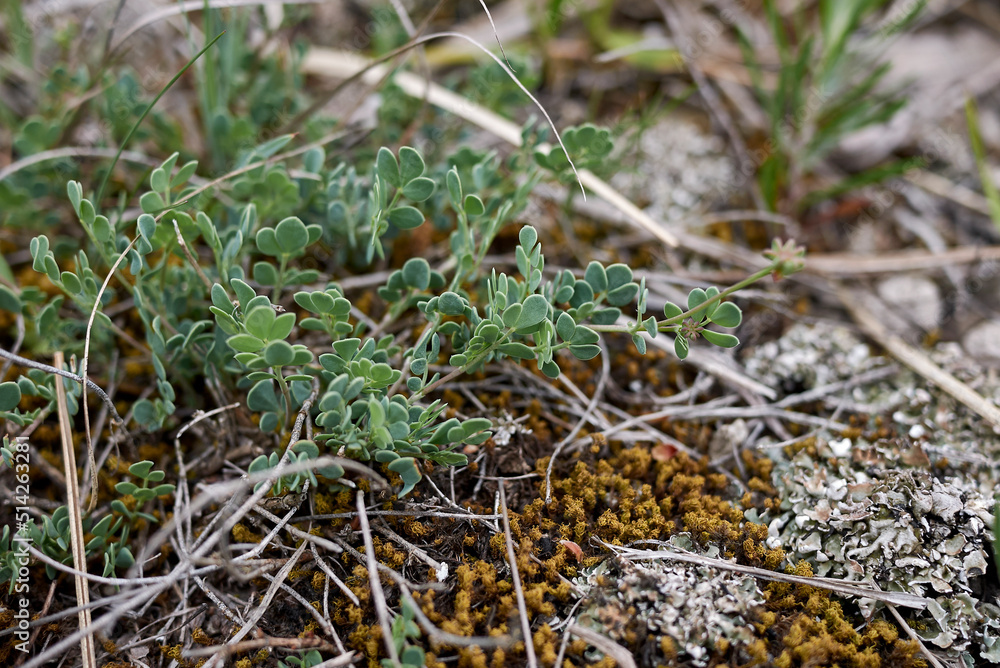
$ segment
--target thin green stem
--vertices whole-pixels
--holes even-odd
[[[505,342],[509,339],[510,335],[514,332],[514,328],[508,328],[500,337],[473,359],[468,361],[463,365],[453,370],[443,377],[419,390],[412,397],[412,401],[418,400],[442,385],[466,372],[478,364]]]
[[[769,275],[775,270],[775,266],[771,265],[766,268],[762,269],[695,307],[676,316],[662,321],[658,321],[657,325],[658,331],[664,331],[668,328],[680,324],[686,319],[704,310],[713,304],[738,291],[743,289]],[[605,333],[634,333],[640,330],[641,326],[635,328],[619,325],[585,325],[595,331]]]
[[[213,39],[186,64],[159,92],[146,108],[132,127],[120,146],[113,161],[104,175],[96,196],[93,203],[99,207],[106,186],[112,172],[122,153],[143,121],[159,100],[173,85],[194,63],[203,54],[221,38],[225,31],[223,31]]]

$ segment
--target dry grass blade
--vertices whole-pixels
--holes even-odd
[[[574,622],[568,627],[567,632],[581,638],[601,651],[608,657],[612,658],[621,668],[636,668],[637,665],[630,651],[605,636]]]
[[[875,274],[940,269],[960,264],[969,264],[1000,261],[1000,246],[970,246],[951,249],[944,252],[915,251],[881,252],[874,256],[862,257],[849,253],[809,254],[804,271],[827,275],[850,275]]]
[[[373,603],[381,626],[382,636],[390,661],[397,668],[401,665],[392,635],[391,624],[389,613],[381,583],[378,569],[379,565],[375,555],[373,541],[364,503],[364,492],[358,491],[356,501],[360,526],[365,546],[365,559],[368,572]]]
[[[524,644],[529,668],[537,668],[538,664],[534,648],[533,639],[522,586],[519,574],[513,540],[511,533],[506,499],[504,482],[500,480],[499,485],[500,502],[508,562],[511,570],[511,575],[517,600],[522,632],[524,639]]]
[[[615,553],[632,560],[663,559],[684,562],[744,574],[763,579],[827,589],[841,595],[865,598],[900,606],[922,610],[928,606],[928,599],[923,597],[901,592],[886,592],[861,586],[854,583],[830,578],[798,576],[739,564],[727,561],[694,554],[670,550],[641,550],[613,545],[597,539],[597,542]]]
[[[898,611],[894,605],[888,603],[887,607],[897,622],[900,628],[904,630],[910,638],[920,646],[922,652],[929,662],[935,668],[945,668],[944,664],[928,649],[921,639],[906,621]]]
[[[434,83],[429,83],[418,76],[407,72],[396,72],[395,83],[410,96],[425,99],[430,103],[472,123],[515,146],[521,146],[521,128],[491,111]],[[578,175],[581,183],[621,212],[628,222],[652,234],[668,247],[676,247],[678,242],[675,236],[605,182],[587,170],[579,170]],[[306,73],[346,78],[371,66],[367,60],[354,54],[327,49],[313,48],[307,54],[302,64],[302,71]],[[366,80],[381,78],[385,73],[382,67],[371,67],[365,76]]]
[[[849,291],[842,287],[838,287],[838,297],[850,313],[855,321],[866,334],[875,340],[895,358],[921,376],[981,416],[995,427],[1000,427],[1000,408],[983,397],[970,387],[939,367],[923,353],[889,332],[872,311],[863,304],[867,297],[856,291]]]
[[[55,381],[66,484],[67,507],[69,512],[69,525],[71,533],[71,546],[74,566],[77,571],[86,572],[85,538],[82,524],[81,501],[79,497],[75,451],[72,440],[72,428],[67,403],[65,388],[61,379]],[[81,609],[78,615],[78,621],[81,629],[89,627],[92,621],[89,607],[89,587],[86,578],[79,575],[74,577],[77,602]],[[80,641],[84,668],[97,668],[95,642],[93,634],[85,634]],[[64,357],[62,351],[57,351],[54,357],[55,365],[61,369],[64,364]]]
[[[288,576],[306,549],[308,543],[304,541],[292,556],[288,560],[271,583],[268,589],[254,613],[240,629],[236,634],[232,636],[224,646],[205,664],[205,668],[212,668],[217,665],[217,661],[223,656],[232,653],[232,647],[241,641],[258,623],[268,609],[276,594],[281,588],[280,586]]]

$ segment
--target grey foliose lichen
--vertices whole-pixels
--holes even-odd
[[[850,378],[862,369],[872,368],[873,364],[887,364],[888,360],[872,358],[870,348],[844,327],[816,326],[796,323],[779,339],[757,346],[745,361],[746,372],[768,386],[788,392],[803,390]]]
[[[584,571],[574,582],[586,593],[586,604],[578,621],[608,635],[617,641],[640,640],[652,635],[659,647],[667,637],[679,657],[684,657],[687,665],[706,666],[714,653],[740,649],[755,638],[751,622],[755,610],[764,605],[764,599],[753,578],[693,564],[659,561],[638,563],[619,556]],[[674,536],[674,540],[684,541],[684,536]],[[684,545],[691,547],[689,539]]]
[[[917,634],[933,645],[959,654],[977,640],[982,651],[997,652],[994,641],[986,648],[987,634],[997,635],[993,622],[986,623],[994,608],[977,598],[987,566],[986,543],[992,540],[992,500],[980,494],[975,484],[957,477],[937,478],[926,469],[927,458],[916,445],[885,442],[874,444],[846,439],[829,442],[817,438],[815,450],[802,449],[790,460],[777,461],[772,480],[783,500],[777,517],[747,517],[753,521],[767,521],[772,542],[780,544],[792,558],[808,559],[817,575],[873,582],[884,590],[909,592],[932,599],[928,609],[918,617]],[[873,601],[859,602],[867,617],[876,606]]]

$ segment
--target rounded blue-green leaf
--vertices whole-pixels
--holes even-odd
[[[261,253],[272,256],[279,256],[282,252],[278,244],[274,228],[261,228],[258,232],[255,238],[255,242]]]
[[[425,652],[422,648],[412,645],[405,645],[400,655],[400,662],[405,666],[411,666],[418,667],[424,665],[426,658]],[[416,633],[412,635],[417,635]]]
[[[645,354],[647,349],[645,339],[641,335],[637,334],[632,334],[631,338],[637,350],[641,354]]]
[[[453,167],[448,172],[446,176],[446,183],[449,193],[449,197],[453,206],[457,208],[462,202],[462,198],[463,192],[460,179],[457,168]]]
[[[60,276],[65,291],[71,294],[79,294],[83,288],[82,284],[76,274],[69,271],[63,271]]]
[[[590,344],[585,344],[583,345],[571,345],[569,349],[571,353],[578,359],[585,361],[593,358],[600,354],[601,350],[599,346]]]
[[[368,374],[370,379],[375,383],[380,384],[389,382],[395,373],[391,366],[385,363],[377,363],[372,366]]]
[[[415,459],[411,457],[403,457],[390,462],[387,466],[388,470],[398,473],[404,482],[404,486],[399,495],[401,497],[406,495],[415,485],[421,479],[421,475]]]
[[[250,410],[255,411],[272,411],[276,412],[279,408],[278,401],[270,380],[264,380],[255,384],[248,393],[247,398],[247,405]]]
[[[445,315],[454,316],[458,316],[463,314],[465,310],[465,301],[457,294],[451,291],[447,291],[441,295],[438,301],[438,310]]]
[[[485,211],[485,206],[480,197],[474,194],[470,194],[465,197],[464,202],[464,210],[467,215],[472,216],[477,216],[482,215]]]
[[[609,291],[607,295],[607,300],[610,305],[617,307],[624,306],[631,303],[638,293],[639,289],[638,284],[631,282],[620,286]]]
[[[237,334],[227,339],[227,344],[237,352],[251,353],[255,353],[263,348],[265,344],[261,339],[249,334]]]
[[[272,411],[269,411],[262,413],[259,424],[260,431],[267,433],[276,431],[280,424],[279,418],[276,412]]]
[[[525,225],[519,232],[519,241],[521,246],[530,251],[534,246],[537,241],[537,232],[533,226],[529,225]]]
[[[572,316],[565,312],[561,312],[556,322],[556,331],[560,338],[565,341],[571,340],[576,331],[576,324]]]
[[[739,307],[735,304],[731,302],[722,302],[711,316],[711,320],[715,323],[723,327],[732,328],[739,326],[742,320],[742,313]]]
[[[535,294],[527,297],[522,304],[522,309],[514,327],[517,330],[528,329],[538,324],[547,317],[549,309],[549,304],[546,298],[539,294]]]
[[[119,550],[115,558],[115,567],[119,569],[129,569],[134,565],[135,561],[134,557],[129,547],[123,545]]]
[[[268,457],[262,454],[256,457],[248,466],[248,473],[251,474],[262,472],[270,468],[270,463]]]
[[[33,270],[40,273],[45,273],[45,267],[44,260],[49,250],[49,241],[45,235],[40,235],[31,239],[29,246],[30,253],[33,259]]]
[[[168,190],[169,186],[169,180],[166,172],[161,166],[152,171],[150,178],[150,182],[151,186],[154,191],[162,192]]]
[[[243,353],[254,353],[264,347],[264,342],[251,334],[238,334],[235,336],[230,336],[226,341],[233,350]]]
[[[505,327],[514,327],[521,315],[523,308],[520,303],[514,303],[509,306],[503,311],[502,320]]]
[[[213,283],[211,290],[211,299],[214,306],[228,313],[232,311],[233,305],[224,287],[218,283]]]
[[[315,147],[308,150],[303,156],[303,164],[306,170],[311,173],[318,173],[325,159],[325,151],[320,147]]]
[[[112,238],[112,230],[110,222],[104,215],[101,216],[96,216],[93,226],[93,232],[98,241],[105,242]]]
[[[75,212],[79,214],[82,197],[82,187],[80,183],[76,181],[71,180],[67,182],[67,194],[73,206]]]
[[[148,427],[152,427],[157,425],[156,408],[150,400],[146,399],[140,399],[133,404],[132,412],[133,418],[139,426]]]
[[[21,390],[17,383],[12,381],[8,382],[0,383],[0,411],[12,411],[19,403],[21,399]]]
[[[645,330],[650,336],[655,338],[658,332],[658,324],[655,316],[650,316],[642,323]]]
[[[166,208],[166,204],[160,194],[156,192],[147,192],[140,197],[140,207],[146,214],[158,212]]]
[[[309,244],[309,233],[304,223],[297,217],[292,216],[286,218],[279,222],[275,228],[275,236],[278,247],[286,254],[293,254],[301,251]]]
[[[0,285],[0,309],[14,313],[20,313],[22,309],[22,303],[20,297],[9,288],[3,285]]]
[[[276,315],[272,307],[268,306],[258,306],[250,311],[246,316],[244,324],[248,332],[252,335],[260,339],[266,339],[270,338],[271,328],[276,319]]]
[[[592,323],[596,325],[613,325],[621,315],[621,309],[614,307],[609,307],[596,310],[592,315],[591,318]]]
[[[663,309],[665,318],[670,319],[675,318],[680,316],[684,313],[681,308],[675,304],[671,302],[666,302]]]
[[[586,326],[581,325],[577,327],[571,340],[574,345],[595,344],[600,340],[600,335],[595,331]]]
[[[384,425],[386,416],[385,410],[380,401],[373,399],[368,402],[369,426],[370,429],[376,429]]]
[[[267,344],[262,353],[264,359],[268,366],[273,367],[283,366],[291,364],[294,360],[295,352],[291,344],[283,340],[274,340]]]
[[[612,291],[632,281],[633,277],[633,273],[630,267],[621,263],[615,263],[606,268],[608,283],[608,290]]]
[[[677,336],[674,341],[674,347],[675,353],[679,359],[684,359],[687,357],[689,350],[689,343],[685,337],[681,336]]]
[[[411,258],[402,266],[402,276],[407,285],[418,290],[425,290],[429,287],[431,275],[431,270],[428,262],[423,258]]]
[[[433,195],[436,185],[434,181],[426,177],[418,177],[408,183],[401,189],[404,196],[413,201],[425,201]]]
[[[739,344],[739,339],[735,336],[729,334],[717,332],[706,329],[701,332],[701,334],[706,340],[714,345],[725,348],[733,348]]]
[[[688,300],[688,310],[692,310],[696,308],[706,301],[708,297],[705,291],[699,288],[695,288],[689,293]]]
[[[418,150],[408,146],[402,146],[399,151],[400,174],[404,183],[420,177],[425,172],[425,162]]]
[[[123,481],[125,482],[120,482],[115,485],[115,489],[119,494],[126,495],[132,495],[139,489],[138,486],[131,482]]]
[[[333,313],[336,303],[336,298],[327,293],[318,291],[313,293],[312,294],[312,304],[316,312],[321,313]],[[348,303],[348,312],[349,310],[349,301]]]
[[[385,147],[381,147],[377,155],[376,162],[376,170],[380,178],[393,186],[398,188],[401,184],[399,166],[395,157],[391,151]]]
[[[413,229],[423,224],[424,220],[424,216],[418,209],[408,206],[397,206],[389,211],[388,220],[397,227],[404,230]]]
[[[128,469],[129,473],[143,479],[147,478],[154,464],[153,461],[145,460],[133,464]]]
[[[338,464],[332,464],[327,466],[316,469],[316,473],[328,479],[335,480],[343,477],[345,473],[344,468]]]
[[[270,340],[277,340],[286,338],[292,330],[295,323],[295,314],[290,312],[276,317],[270,328],[267,338]]]
[[[518,342],[508,342],[498,346],[498,351],[513,358],[520,359],[535,359],[535,352],[525,344]]]
[[[388,463],[400,458],[400,456],[395,452],[391,450],[379,450],[375,452],[374,457],[375,461],[381,463]]]
[[[358,338],[350,338],[333,342],[333,347],[338,356],[344,360],[352,360],[360,348],[362,341]],[[324,356],[320,356],[322,362]]]
[[[608,284],[608,279],[606,271],[602,264],[596,261],[591,261],[587,267],[585,272],[584,279],[592,288],[595,293],[601,292],[607,290]]]
[[[255,281],[260,284],[266,286],[275,286],[279,281],[279,276],[278,271],[272,263],[265,261],[261,261],[254,264],[252,270],[252,274]]]
[[[186,183],[194,174],[198,165],[198,160],[192,160],[185,164],[179,169],[177,174],[171,179],[171,187],[176,187]]]
[[[147,240],[152,240],[156,231],[156,222],[155,218],[147,213],[144,213],[139,216],[137,220],[137,228],[140,235]]]

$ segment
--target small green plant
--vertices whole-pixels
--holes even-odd
[[[302,653],[299,657],[290,656],[283,660],[278,661],[279,668],[311,668],[318,665],[323,662],[322,656],[318,650],[310,650]]]
[[[989,208],[991,218],[995,226],[1000,230],[1000,192],[997,188],[986,158],[986,150],[982,138],[980,130],[978,110],[974,99],[970,97],[966,102],[966,115],[972,149],[982,184],[983,189]]]
[[[880,92],[876,89],[889,70],[889,64],[873,64],[862,48],[848,48],[849,41],[855,38],[864,20],[889,4],[887,0],[861,0],[850,2],[821,0],[818,6],[820,31],[804,26],[800,16],[790,20],[780,14],[776,0],[764,0],[764,10],[779,59],[777,79],[773,85],[765,82],[765,71],[748,37],[739,31],[740,42],[758,100],[770,119],[769,140],[759,152],[757,179],[766,205],[771,209],[794,213],[816,202],[901,174],[914,166],[916,161],[905,160],[874,168],[823,189],[809,190],[806,185],[813,170],[849,133],[890,120],[906,103],[895,91]],[[909,4],[909,12],[891,25],[892,33],[901,30],[918,14],[923,2]]]
[[[173,493],[175,485],[161,482],[166,477],[163,471],[153,470],[153,462],[143,461],[131,465],[128,470],[141,484],[124,481],[115,484],[115,490],[125,498],[111,500],[110,507],[112,512],[100,518],[89,516],[83,519],[84,533],[92,536],[85,545],[85,554],[89,558],[101,555],[103,559],[103,577],[112,576],[117,570],[130,568],[135,562],[129,543],[129,537],[139,519],[154,524],[160,521],[154,516],[139,509],[157,497]],[[67,506],[60,506],[49,516],[43,514],[40,524],[31,519],[24,526],[24,531],[32,544],[43,553],[60,563],[69,564],[72,560],[69,512]],[[15,584],[13,577],[17,572],[20,557],[13,547],[9,527],[5,527],[0,539],[0,583],[9,581],[12,592]],[[12,449],[6,438],[1,452],[6,465],[11,465]],[[48,563],[46,569],[48,577],[55,578],[58,572]]]
[[[414,619],[414,612],[408,600],[403,598],[401,604],[401,613],[393,618],[391,626],[392,641],[399,659],[399,665],[403,668],[422,668],[425,660],[425,652],[419,647],[408,642],[420,638],[421,634],[420,630]],[[389,659],[382,659],[381,664],[384,668],[395,668],[394,662]]]

